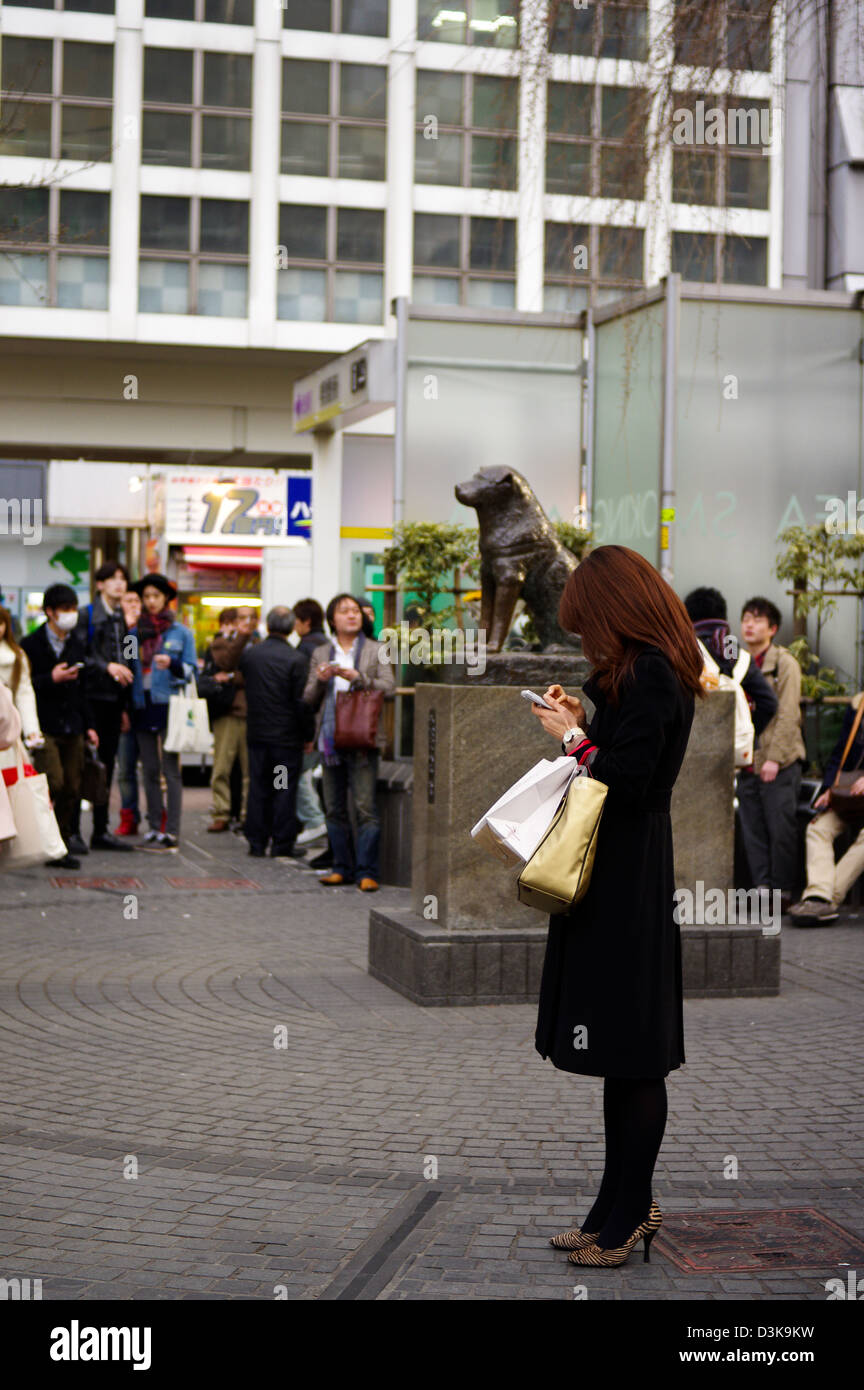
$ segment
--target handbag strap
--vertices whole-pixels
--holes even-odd
[[[833,786],[836,786],[846,758],[853,743],[861,722],[862,716],[864,713],[864,695],[859,701],[859,703],[854,721],[835,775]]]

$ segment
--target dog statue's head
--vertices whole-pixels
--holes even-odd
[[[472,478],[454,488],[456,498],[465,505],[480,509],[503,507],[512,496],[519,496],[528,501],[536,501],[532,489],[523,476],[515,470],[504,466],[481,468]]]

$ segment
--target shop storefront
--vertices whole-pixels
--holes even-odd
[[[199,653],[203,652],[217,633],[219,612],[227,607],[261,607],[261,583],[262,549],[253,547],[174,547],[173,565],[178,589],[177,607],[181,619],[193,632]]]
[[[182,619],[193,631],[199,653],[203,652],[217,631],[219,611],[227,607],[249,606],[260,610],[264,604],[265,576],[268,565],[289,546],[308,549],[311,525],[311,478],[309,473],[265,470],[227,472],[214,469],[165,471],[161,500],[168,573],[178,585],[178,609]]]

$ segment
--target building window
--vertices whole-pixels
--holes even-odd
[[[250,169],[252,82],[252,58],[248,55],[146,47],[144,53],[142,116],[142,163],[246,171]]]
[[[110,194],[75,190],[64,188],[6,188],[0,189],[0,304],[102,310],[108,308],[108,259]]]
[[[109,44],[12,36],[4,36],[1,50],[3,123],[0,129],[0,154],[69,159],[90,163],[110,158],[112,149],[113,79],[113,46]]]
[[[115,0],[13,0],[17,7],[26,8],[35,8],[53,10],[64,10],[68,12],[79,12],[103,14],[113,14],[115,10]]]
[[[447,3],[447,0],[418,0],[418,23],[417,36],[421,40],[506,48],[515,48],[519,41],[519,0],[459,0],[458,4]]]
[[[286,174],[328,176],[383,181],[386,177],[387,70],[384,66],[287,59],[283,60],[281,172]]]
[[[586,307],[592,299],[597,303],[619,296],[641,286],[644,281],[644,231],[639,228],[546,222],[545,228],[545,275],[544,310],[559,312],[576,312]]]
[[[388,0],[282,0],[284,28],[386,37],[388,33],[389,7]]]
[[[671,271],[680,273],[685,280],[737,284],[765,285],[767,281],[767,239],[763,238],[676,231],[672,233]]]
[[[648,95],[643,89],[548,82],[546,192],[553,194],[600,196],[616,200],[644,198],[645,168],[644,133]]]
[[[280,212],[278,292],[278,318],[283,319],[353,323],[382,324],[383,313],[384,212],[375,210],[291,205],[281,205]]]
[[[677,0],[675,8],[675,62],[683,65],[708,67],[711,71],[724,66],[735,71],[770,71],[772,0],[729,0],[725,4],[718,0],[707,8],[703,0]]]
[[[550,0],[548,16],[548,49],[553,53],[610,58],[623,60],[644,61],[648,55],[648,2],[616,3],[611,0],[598,0],[582,7],[576,7],[571,0]]]
[[[769,207],[770,173],[771,110],[768,101],[739,96],[676,94],[672,128],[673,144],[673,202],[691,205],[764,209]]]
[[[517,182],[518,79],[475,74],[471,76],[425,71],[417,73],[415,160],[415,181],[419,183],[446,184],[489,189],[516,189]]]
[[[247,201],[151,195],[141,196],[139,284],[139,311],[149,313],[167,313],[246,318],[247,306],[249,205]]]
[[[412,297],[416,303],[483,308],[513,308],[515,300],[516,222],[511,219],[416,213],[414,219],[414,272]]]
[[[254,0],[145,0],[145,13],[147,17],[215,23],[251,25],[254,23]]]

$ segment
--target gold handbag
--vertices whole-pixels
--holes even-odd
[[[608,790],[606,785],[586,775],[578,775],[573,777],[547,832],[518,877],[518,900],[524,904],[550,914],[565,913],[586,894],[589,885],[595,856],[598,830]]]

